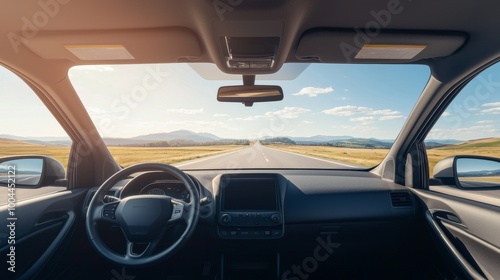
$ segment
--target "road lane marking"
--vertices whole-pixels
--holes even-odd
[[[282,150],[265,147],[265,148],[273,150],[290,154],[298,156],[300,156],[312,159],[335,164],[357,169],[362,168],[367,168],[365,167],[355,166],[341,163],[329,160],[319,158],[301,154],[291,152]]]
[[[267,163],[268,162],[269,163],[270,162],[268,158],[266,156],[262,150],[261,148],[260,151]]]

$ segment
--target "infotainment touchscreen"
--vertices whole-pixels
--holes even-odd
[[[273,211],[278,210],[277,203],[277,188],[276,180],[272,178],[261,178],[241,179],[232,178],[225,181],[222,187],[222,211]]]

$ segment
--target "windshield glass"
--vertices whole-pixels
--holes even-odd
[[[429,67],[420,65],[373,65],[293,64],[283,68],[278,74],[269,76],[257,76],[255,85],[277,85],[282,87],[284,95],[283,101],[256,103],[250,108],[240,103],[223,103],[216,100],[218,87],[232,85],[242,85],[242,77],[225,75],[212,64],[170,64],[77,66],[70,70],[69,77],[104,140],[118,163],[125,166],[141,162],[160,162],[174,164],[183,169],[284,168],[366,168],[378,164],[387,153],[428,80],[430,75]]]

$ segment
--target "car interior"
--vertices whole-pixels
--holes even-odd
[[[476,77],[500,60],[500,1],[443,1],[375,0],[376,1],[264,0],[199,0],[200,1],[148,0],[73,1],[72,0],[1,1],[0,65],[16,75],[32,90],[72,140],[67,166],[46,155],[5,156],[0,145],[0,175],[9,176],[15,172],[6,170],[2,175],[2,165],[14,166],[12,162],[40,165],[40,179],[29,189],[50,189],[52,192],[27,198],[19,171],[14,192],[14,178],[0,179],[0,189],[12,200],[0,201],[1,279],[500,279],[500,185],[462,179],[466,171],[498,168],[500,158],[492,154],[457,154],[442,160],[430,171],[428,154],[431,149],[425,139],[454,99]],[[157,162],[147,158],[143,162],[124,167],[115,159],[77,88],[73,67],[163,64],[210,65],[220,74],[231,76],[233,80],[211,94],[210,100],[239,110],[251,110],[266,102],[280,104],[292,94],[279,84],[268,86],[258,78],[282,73],[290,65],[423,65],[429,68],[430,75],[386,155],[376,166],[361,168],[320,168],[306,164],[299,168],[280,167],[224,167],[206,164],[203,168],[182,167]],[[480,100],[488,88],[488,99],[500,96],[496,73],[486,77],[481,91],[471,91]],[[16,121],[17,115],[6,116],[0,122],[0,134],[10,134],[2,129],[1,122]],[[386,102],[402,102],[406,95],[390,96]],[[492,115],[491,125],[498,121],[498,113]],[[365,77],[356,77],[361,85]],[[489,147],[497,152],[500,146]]]

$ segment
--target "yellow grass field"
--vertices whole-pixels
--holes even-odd
[[[0,157],[18,155],[44,155],[52,157],[56,159],[62,163],[66,168],[69,156],[70,148],[69,146],[50,146],[38,145],[26,142],[8,139],[0,138]]]
[[[221,146],[209,146],[187,147],[156,147],[152,148],[142,147],[108,147],[111,153],[119,164],[125,167],[140,162],[157,162],[171,164],[180,162],[214,155],[248,147],[249,146],[231,145],[225,145]],[[46,155],[54,158],[58,160],[65,166],[67,165],[70,149],[70,147],[56,146],[46,146],[8,139],[0,139],[0,157],[16,155],[36,154],[41,155]]]
[[[211,156],[248,147],[249,146],[233,145],[224,145],[222,146],[208,146],[186,147],[157,147],[153,148],[141,147],[109,147],[110,152],[118,163],[124,167],[141,162],[156,162],[170,164]]]
[[[274,148],[307,155],[349,163],[361,166],[370,167],[378,165],[388,152],[388,149],[363,149],[345,148],[321,146],[301,146],[279,145],[269,145],[268,147]],[[500,158],[500,138],[475,140],[458,144],[437,148],[427,150],[430,172],[432,175],[435,164],[440,160],[453,155],[479,155]]]
[[[388,151],[387,149],[368,149],[348,148],[344,148],[321,146],[277,145],[265,145],[268,147],[311,156],[328,159],[361,166],[370,167],[377,165],[384,158]]]

